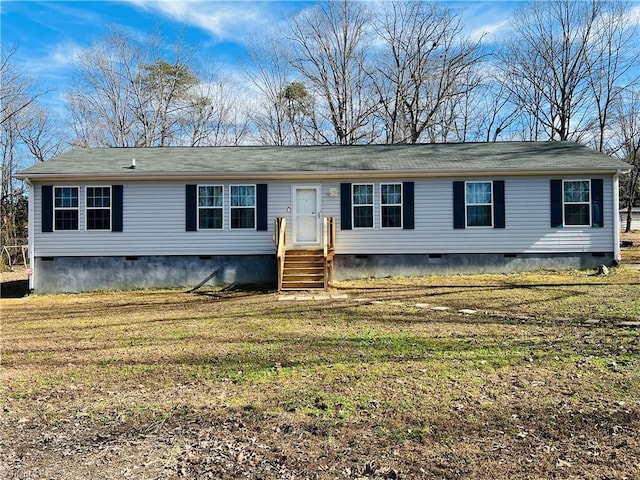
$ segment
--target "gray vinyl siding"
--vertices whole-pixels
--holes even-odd
[[[604,228],[576,227],[550,228],[550,208],[549,177],[461,178],[457,180],[505,180],[506,229],[480,228],[453,229],[453,191],[451,178],[438,178],[379,180],[345,179],[349,183],[374,183],[374,229],[340,230],[340,181],[311,182],[299,181],[268,182],[268,231],[229,229],[229,186],[254,183],[209,181],[189,182],[119,182],[124,185],[123,232],[85,231],[85,185],[106,185],[101,183],[63,185],[80,187],[79,231],[41,233],[41,185],[35,185],[33,199],[34,227],[33,256],[75,256],[217,255],[274,254],[273,235],[273,219],[278,216],[288,217],[287,240],[292,241],[292,185],[321,185],[322,216],[335,216],[337,228],[336,254],[514,253],[613,252],[614,248],[612,193],[612,177],[570,176],[551,178],[604,178]],[[185,231],[185,183],[224,185],[224,230]],[[415,181],[415,228],[411,230],[380,228],[380,183],[403,182]],[[333,188],[339,195],[330,195]]]
[[[375,208],[374,229],[342,231],[338,233],[336,253],[348,254],[403,253],[551,253],[576,252],[614,252],[613,237],[612,178],[604,177],[604,228],[578,227],[550,228],[550,177],[497,177],[487,178],[469,177],[455,180],[505,180],[505,212],[506,228],[500,229],[481,227],[453,230],[453,179],[415,179],[415,230],[380,229],[379,204]],[[375,182],[375,195],[378,199],[379,182]],[[556,178],[591,178],[586,176]]]
[[[123,232],[109,232],[85,231],[85,210],[84,185],[81,184],[79,222],[80,230],[45,233],[41,231],[41,189],[38,185],[35,190],[35,230],[34,255],[39,256],[122,256],[173,255],[223,255],[268,254],[273,253],[273,231],[272,218],[276,211],[275,207],[282,195],[276,186],[270,186],[269,197],[273,204],[268,209],[270,223],[268,232],[245,229],[230,229],[229,212],[229,185],[254,184],[253,182],[241,182],[225,183],[212,181],[199,184],[224,185],[224,230],[204,230],[187,233],[185,215],[186,207],[185,182],[144,182],[123,184]]]

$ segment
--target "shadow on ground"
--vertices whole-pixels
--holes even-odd
[[[14,281],[2,282],[0,289],[0,298],[21,298],[25,296],[29,293],[29,284],[28,280],[18,280]]]

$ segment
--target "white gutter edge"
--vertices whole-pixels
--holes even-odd
[[[613,176],[613,205],[614,209],[613,222],[614,260],[619,263],[622,260],[620,243],[621,239],[621,229],[619,207],[619,178],[618,174]]]
[[[500,176],[510,177],[519,176],[549,176],[572,175],[603,175],[620,172],[620,169],[609,167],[591,168],[559,168],[535,170],[494,169],[476,170],[414,170],[390,171],[372,170],[340,171],[303,171],[281,172],[239,172],[217,173],[213,171],[209,172],[134,172],[117,174],[111,173],[99,173],[77,174],[62,173],[23,175],[17,174],[16,178],[40,182],[51,181],[105,180],[122,181],[178,181],[203,179],[212,180],[294,180],[298,181],[322,179],[333,180],[337,179],[406,178],[436,178],[447,177],[454,178]]]
[[[29,265],[32,273],[28,276],[29,288],[30,291],[34,289],[36,270],[34,265],[35,257],[35,250],[34,246],[35,234],[35,206],[34,204],[35,188],[31,181],[26,179],[29,189],[28,216],[28,243]]]

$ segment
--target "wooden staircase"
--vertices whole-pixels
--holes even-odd
[[[333,264],[335,240],[335,220],[331,217],[324,217],[323,225],[322,247],[317,249],[287,249],[286,244],[286,217],[276,217],[275,222],[274,244],[275,242],[278,271],[278,291],[293,290],[327,289],[333,277]]]
[[[281,290],[294,290],[325,289],[325,261],[323,249],[316,249],[314,250],[287,250],[285,256]]]

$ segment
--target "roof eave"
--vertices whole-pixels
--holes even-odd
[[[415,170],[381,170],[307,171],[272,172],[227,172],[223,173],[209,172],[141,172],[129,171],[125,173],[80,173],[76,174],[62,173],[17,173],[14,178],[41,182],[46,181],[76,181],[80,180],[119,181],[152,181],[214,179],[227,180],[260,180],[315,179],[368,178],[415,178],[448,177],[495,176],[523,176],[593,174],[608,174],[625,173],[619,168],[611,166],[595,167],[556,167],[519,170],[500,168],[457,170],[445,169]]]

